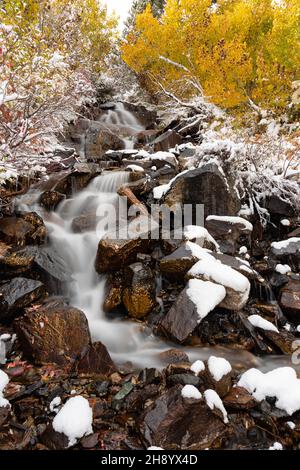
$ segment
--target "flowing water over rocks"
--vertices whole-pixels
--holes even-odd
[[[299,445],[300,416],[297,395],[290,403],[284,387],[272,388],[275,378],[263,373],[286,365],[299,371],[299,365],[290,361],[299,332],[299,238],[295,237],[279,242],[283,230],[280,226],[272,244],[257,234],[258,220],[253,216],[248,220],[238,216],[241,203],[231,181],[215,163],[199,162],[196,147],[181,145],[182,139],[176,132],[167,130],[157,137],[158,129],[151,129],[122,103],[110,104],[102,108],[97,121],[80,120],[70,132],[77,143],[78,156],[72,168],[43,181],[18,199],[13,214],[0,220],[0,363],[4,365],[8,379],[0,383],[0,448],[64,449],[68,447],[66,436],[54,429],[53,416],[74,393],[87,397],[93,416],[93,433],[74,442],[80,448],[139,449],[154,445],[169,449],[195,449],[215,448],[238,449],[269,448],[274,442],[274,434],[286,447],[295,448]],[[182,237],[154,239],[142,238],[140,233],[130,239],[115,239],[109,230],[116,222],[119,234],[129,221],[143,223],[153,202],[188,204],[194,201],[205,204],[205,228],[190,225],[184,229]],[[293,369],[285,368],[278,375],[277,382],[298,387],[297,377]],[[124,208],[125,202],[139,208],[140,216],[128,215]],[[12,436],[9,432],[12,417],[22,424]],[[253,367],[257,369],[250,378],[239,379],[242,372]],[[297,220],[292,218],[290,232],[297,230]],[[186,159],[190,159],[190,167],[186,168]]]

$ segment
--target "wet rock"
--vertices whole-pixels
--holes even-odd
[[[251,224],[245,220],[243,223],[243,219],[238,217],[225,217],[209,216],[206,220],[205,225],[210,234],[215,238],[220,245],[222,253],[233,254],[237,251],[237,243],[243,244],[250,245],[251,239],[251,235],[253,228]]]
[[[122,387],[120,391],[114,396],[112,401],[112,405],[115,410],[119,410],[122,406],[124,399],[133,391],[134,387],[133,383],[129,382],[126,382]]]
[[[177,177],[164,199],[165,204],[170,207],[177,203],[182,204],[200,204],[204,205],[204,216],[206,217],[213,214],[218,215],[236,215],[240,208],[240,203],[233,188],[226,179],[215,164],[208,164],[197,169],[189,171]]]
[[[213,374],[210,370],[208,366],[206,366],[205,373],[205,379],[207,388],[215,390],[221,398],[228,394],[232,386],[232,371],[231,371],[224,375],[218,380],[217,381]]]
[[[293,354],[293,353],[295,349],[293,345],[293,344],[296,339],[296,337],[291,333],[289,331],[283,330],[279,333],[272,331],[265,330],[261,330],[262,335],[266,337],[267,339],[271,341],[272,344],[276,346],[276,350],[277,348],[281,353],[286,354]]]
[[[281,264],[285,264],[289,265],[292,269],[296,271],[300,271],[300,238],[294,237],[287,240],[272,243],[271,248],[271,256],[277,260],[279,260]]]
[[[144,232],[142,230],[140,234],[134,235],[125,239],[115,239],[109,234],[99,242],[95,264],[96,270],[99,274],[115,271],[135,262],[137,257],[138,253],[148,253],[152,250],[153,243],[148,236],[148,229]]]
[[[195,254],[191,248],[190,242],[186,242],[183,244],[169,255],[163,258],[160,262],[160,269],[161,273],[167,277],[172,280],[183,280],[185,276],[189,270],[199,259]]]
[[[43,243],[46,237],[46,228],[41,218],[36,214],[32,213],[28,213],[21,217],[5,217],[0,220],[0,239],[6,243],[21,247],[30,244],[39,244]]]
[[[174,339],[180,343],[186,341],[190,335],[194,332],[199,323],[199,317],[196,306],[189,297],[187,293],[187,287],[181,293],[171,308],[167,313],[160,323],[160,327],[165,334],[172,339]]]
[[[245,389],[241,387],[235,386],[237,387],[232,387],[228,394],[223,398],[223,403],[226,409],[241,410],[247,410],[256,407],[258,403],[249,392]]]
[[[68,448],[69,446],[69,438],[62,433],[57,433],[53,428],[51,423],[50,425],[48,425],[45,431],[41,434],[40,439],[41,443],[45,445],[48,449],[53,450],[64,450]]]
[[[123,279],[121,273],[120,275],[116,274],[109,274],[106,287],[106,293],[103,308],[105,312],[110,312],[117,308],[122,302],[123,283]]]
[[[105,154],[109,150],[116,150],[125,149],[124,141],[107,126],[100,122],[91,121],[88,129],[85,136],[85,154],[89,162],[90,161],[101,160]]]
[[[159,131],[152,129],[148,129],[150,130],[144,130],[139,132],[136,137],[136,143],[141,145],[145,145],[149,143],[157,136],[158,132]]]
[[[49,293],[58,294],[63,293],[67,283],[71,281],[71,271],[66,262],[52,246],[44,246],[42,247],[28,247],[21,253],[25,256],[33,257],[33,266],[32,266],[38,277],[45,285]]]
[[[143,417],[140,427],[140,431],[147,446],[156,446],[171,450],[181,449],[190,450],[202,450],[206,448],[218,447],[228,431],[222,420],[213,413],[207,406],[203,400],[183,399],[181,396],[181,386],[176,386],[169,390],[156,400],[154,404],[147,409]]]
[[[160,371],[154,368],[146,368],[141,371],[139,375],[139,380],[147,385],[148,384],[159,384],[162,380],[162,375]]]
[[[171,364],[184,363],[189,363],[189,358],[187,354],[183,351],[179,349],[173,349],[175,348],[162,352],[159,356],[163,364],[167,365]]]
[[[151,142],[151,146],[152,144],[155,152],[162,151],[167,151],[172,148],[173,148],[182,143],[182,138],[179,134],[172,130],[168,130],[156,138],[155,139],[155,140]]]
[[[56,191],[45,191],[41,196],[39,201],[42,207],[44,207],[47,211],[51,211],[55,210],[58,205],[65,199],[65,195],[62,194]]]
[[[196,376],[192,374],[174,374],[167,377],[167,382],[168,386],[181,385],[192,385],[196,387],[198,387],[203,384],[203,380],[199,377]]]
[[[44,285],[41,282],[30,279],[18,277],[11,280],[0,285],[0,304],[1,308],[0,315],[0,321],[7,320],[9,319],[21,309],[30,306],[34,302],[43,298],[46,294]]]
[[[153,129],[155,126],[157,118],[157,114],[155,110],[150,110],[145,107],[145,106],[138,104],[137,105],[127,102],[122,103],[124,104],[125,109],[133,113],[137,118],[142,125],[147,129]]]
[[[6,407],[1,406],[0,409],[0,426],[3,426],[8,420],[10,416],[11,412],[11,410],[10,406],[6,406]]]
[[[85,188],[93,178],[97,176],[101,173],[101,169],[98,165],[86,163],[74,165],[74,170],[70,171],[62,172],[51,185],[49,183],[50,189],[70,197],[74,192],[75,193]]]
[[[27,254],[22,252],[22,250],[18,251],[11,251],[10,247],[0,242],[0,276],[5,278],[17,276],[29,270],[32,266],[34,259],[33,255]]]
[[[280,292],[279,302],[282,309],[285,315],[289,320],[294,322],[298,324],[300,319],[300,281],[294,280],[290,280],[283,288]]]
[[[122,297],[123,303],[131,317],[138,318],[142,318],[148,315],[153,310],[156,305],[156,288],[154,275],[151,269],[141,263],[134,263],[125,269],[124,275],[125,281]]]
[[[64,367],[70,367],[80,357],[87,351],[90,346],[91,342],[87,319],[83,312],[75,308],[67,306],[59,302],[50,302],[50,303],[37,309],[28,309],[25,315],[15,321],[15,330],[18,336],[21,346],[22,351],[29,357],[33,358],[36,364],[44,364],[52,362]]]
[[[72,229],[75,233],[81,233],[94,230],[96,229],[98,219],[95,213],[88,213],[90,214],[85,214],[74,218],[71,225]]]
[[[108,352],[106,347],[100,342],[96,342],[91,345],[83,356],[79,361],[77,365],[77,370],[79,374],[83,374],[104,376],[108,376],[116,371],[116,367],[111,358]]]

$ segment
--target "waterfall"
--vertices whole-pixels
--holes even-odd
[[[134,149],[134,134],[144,130],[144,126],[140,122],[135,116],[135,115],[126,109],[123,103],[117,102],[115,105],[114,109],[110,109],[105,112],[99,119],[99,121],[110,126],[116,127],[123,138],[123,141],[125,145],[125,149]]]

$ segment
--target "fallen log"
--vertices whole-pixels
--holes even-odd
[[[134,206],[139,209],[140,213],[141,214],[145,215],[149,215],[148,211],[145,205],[140,201],[137,198],[132,191],[128,186],[123,186],[119,188],[118,192],[119,196],[127,198],[129,206]]]

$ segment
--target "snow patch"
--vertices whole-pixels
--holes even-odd
[[[218,305],[223,301],[226,296],[226,291],[224,287],[220,285],[213,283],[209,281],[204,281],[196,279],[191,279],[188,283],[187,289],[186,293],[189,298],[194,304],[196,307],[199,318],[199,323]]]
[[[212,216],[208,216],[206,220],[208,221],[212,220],[225,222],[234,225],[239,224],[243,226],[242,230],[252,232],[253,230],[253,225],[247,220],[241,217],[225,216],[220,216],[210,215]]]
[[[271,322],[266,320],[262,317],[259,315],[252,315],[248,317],[249,322],[255,327],[260,328],[266,331],[272,331],[278,333],[279,333],[279,331]]]
[[[277,264],[275,268],[275,271],[283,275],[285,275],[290,272],[292,271],[289,265],[287,265]]]
[[[201,393],[195,386],[191,385],[186,385],[182,388],[181,392],[181,396],[184,398],[193,399],[197,399],[197,400],[202,398],[202,394]]]
[[[201,372],[205,370],[205,365],[203,361],[199,360],[197,360],[191,365],[190,370],[196,374],[194,375],[198,375]]]
[[[226,359],[218,357],[212,356],[208,359],[208,366],[210,374],[211,374],[215,381],[220,381],[225,375],[229,374],[232,370],[231,364],[226,360]]]
[[[93,413],[88,401],[88,400],[81,396],[77,396],[69,399],[55,417],[53,421],[53,429],[57,432],[65,434],[69,439],[69,447],[75,445],[78,439],[90,434],[93,432],[92,425],[93,417]]]
[[[207,404],[210,409],[213,410],[214,408],[218,409],[222,412],[223,416],[223,420],[226,425],[229,422],[227,412],[220,397],[216,392],[215,390],[209,389],[204,392],[204,396]]]
[[[7,374],[3,371],[0,368],[0,408],[10,406],[9,401],[3,397],[3,393],[5,388],[8,384],[9,382],[9,378]]]
[[[238,383],[238,386],[245,388],[259,403],[267,397],[276,397],[276,406],[277,408],[285,411],[288,415],[292,415],[296,411],[300,409],[300,379],[298,379],[295,370],[290,367],[281,367],[266,373],[264,373],[257,369],[251,368],[242,375]]]

